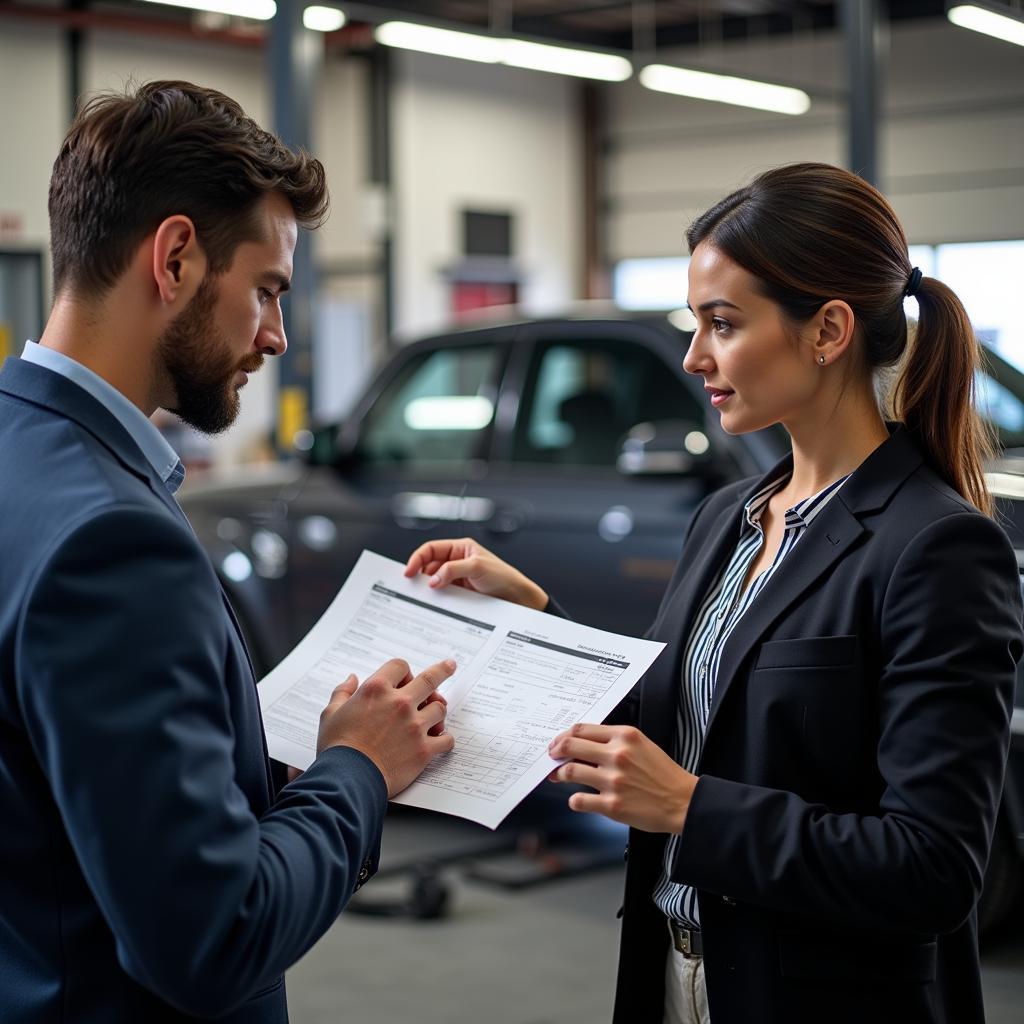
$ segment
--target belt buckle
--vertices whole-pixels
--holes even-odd
[[[670,919],[668,923],[674,949],[687,959],[698,959],[703,957],[702,941],[700,932],[682,926]]]

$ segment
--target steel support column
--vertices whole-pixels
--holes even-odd
[[[74,120],[79,108],[82,94],[82,55],[84,39],[84,31],[75,25],[67,30],[65,39],[67,62],[67,71],[69,123]],[[87,10],[91,0],[65,0],[65,7],[72,12],[81,12]]]
[[[607,158],[604,148],[605,108],[605,95],[602,85],[585,81],[580,88],[582,115],[583,189],[583,240],[582,295],[584,299],[605,299],[610,295],[606,243],[608,211],[604,199],[604,169]]]
[[[285,143],[294,148],[302,147],[312,151],[312,114],[323,57],[323,37],[306,29],[302,23],[305,0],[277,0],[277,13],[269,26],[266,53],[274,131]],[[284,324],[288,339],[288,352],[280,359],[277,428],[277,446],[285,455],[291,451],[296,433],[308,426],[312,397],[313,352],[312,347],[315,290],[314,241],[312,233],[300,229],[295,252],[291,289],[284,303]]]
[[[370,108],[369,127],[369,180],[372,188],[378,191],[382,208],[383,223],[379,225],[379,251],[382,327],[386,346],[391,346],[395,312],[392,173],[391,162],[391,111],[392,61],[389,49],[377,44],[370,53],[369,101]]]
[[[867,181],[877,185],[879,172],[878,133],[880,110],[880,82],[883,59],[883,35],[880,20],[880,6],[883,0],[842,0],[842,21],[847,61],[848,99],[848,167]]]

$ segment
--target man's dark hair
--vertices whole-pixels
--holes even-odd
[[[213,275],[226,271],[240,242],[259,240],[253,210],[263,197],[274,192],[288,199],[300,225],[315,228],[325,218],[329,201],[323,165],[303,150],[293,151],[249,118],[235,101],[217,91],[181,81],[155,81],[123,94],[103,94],[89,101],[74,120],[54,165],[49,194],[54,293],[68,287],[95,298],[103,294],[121,277],[142,240],[170,215],[183,214],[191,219]]]

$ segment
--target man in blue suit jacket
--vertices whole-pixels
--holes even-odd
[[[412,679],[404,662],[389,661],[357,690],[354,676],[342,682],[322,715],[317,758],[306,772],[276,793],[265,744],[253,672],[237,625],[214,572],[172,495],[183,475],[176,457],[147,418],[157,407],[172,408],[203,431],[223,430],[238,412],[238,390],[265,359],[286,349],[279,299],[288,284],[298,226],[321,220],[327,201],[322,165],[260,130],[228,97],[184,83],[162,82],[90,103],[75,121],[55,166],[49,194],[56,302],[42,339],[0,370],[0,885],[0,1019],[6,1024],[63,1020],[84,1024],[212,1019],[258,1024],[287,1021],[282,973],[327,929],[352,893],[375,868],[385,803],[453,742],[443,731],[444,703],[433,691],[453,668],[446,662]]]

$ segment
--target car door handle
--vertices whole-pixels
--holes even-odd
[[[495,503],[488,498],[429,492],[402,492],[394,496],[391,509],[398,525],[420,525],[424,523],[453,522],[481,523],[490,521],[495,513]]]
[[[507,536],[515,533],[525,524],[526,518],[524,513],[514,508],[498,508],[486,523],[485,528],[491,535]]]

